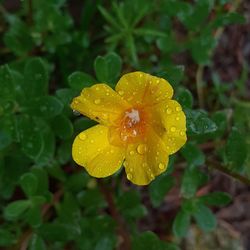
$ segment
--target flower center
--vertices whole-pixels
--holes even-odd
[[[137,138],[141,138],[144,135],[146,127],[145,114],[146,113],[142,110],[144,109],[136,108],[132,108],[130,109],[125,111],[121,120],[120,127],[120,137],[123,142],[134,142]]]

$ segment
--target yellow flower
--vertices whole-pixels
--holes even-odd
[[[106,84],[96,84],[91,87],[83,89],[81,95],[75,98],[71,105],[73,109],[96,121],[100,124],[81,132],[75,139],[73,144],[72,151],[74,161],[85,168],[91,176],[102,178],[109,176],[119,170],[123,163],[128,179],[135,184],[140,185],[146,185],[151,182],[154,178],[166,170],[168,163],[169,156],[179,150],[186,143],[186,118],[179,103],[171,99],[173,95],[173,90],[170,84],[166,80],[141,72],[134,72],[123,75],[115,87],[115,91]]]

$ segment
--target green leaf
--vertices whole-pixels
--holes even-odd
[[[3,65],[5,66],[0,66],[0,89],[1,89],[0,93],[0,97],[6,99],[11,99],[13,98],[14,90],[14,85],[13,78],[11,72],[11,71],[8,65]]]
[[[32,58],[26,63],[24,71],[24,79],[25,83],[24,88],[28,98],[32,97],[33,96],[41,96],[47,93],[48,89],[48,72],[44,62],[39,58]]]
[[[178,88],[176,96],[176,100],[180,103],[182,107],[188,108],[192,108],[193,104],[193,98],[192,94],[188,89],[181,87],[179,88]]]
[[[159,239],[153,232],[147,231],[146,231],[133,239],[132,246],[132,250],[143,250],[147,249],[154,250],[163,250],[165,249],[162,242]]]
[[[229,166],[231,168],[236,171],[241,171],[242,169],[247,156],[247,145],[245,139],[245,137],[235,128],[233,128],[230,134],[225,147],[225,152],[226,162]]]
[[[1,143],[0,146],[0,150],[1,150],[7,147],[8,146],[12,143],[12,136],[7,132],[9,131],[5,131],[1,130],[1,127],[0,130],[0,139]]]
[[[37,191],[36,194],[39,195],[47,195],[49,186],[48,181],[48,175],[46,171],[42,168],[37,167],[33,168],[32,168],[31,172],[35,175],[38,181]],[[39,203],[42,202],[43,202],[42,199],[38,197],[39,201],[40,199]]]
[[[244,24],[246,21],[245,17],[241,14],[233,12],[229,13],[227,13],[219,15],[218,16],[212,23],[213,28],[217,28],[219,27],[228,25],[233,24]]]
[[[174,220],[173,227],[173,232],[176,237],[182,238],[182,237],[186,236],[187,232],[191,222],[191,218],[190,213],[187,212],[181,209],[177,214]]]
[[[35,161],[40,165],[47,164],[49,160],[50,160],[54,153],[55,147],[55,140],[54,135],[44,120],[37,118],[35,119],[26,115],[22,115],[17,117],[16,123],[16,127],[19,140],[21,144],[21,148],[24,153],[29,157]]]
[[[96,81],[92,76],[83,72],[78,71],[73,73],[68,77],[68,82],[70,87],[73,89],[78,90],[76,91],[81,91],[83,88],[92,86]]]
[[[121,30],[121,27],[120,26],[114,18],[107,12],[105,8],[104,8],[100,5],[99,4],[98,8],[102,15],[106,20],[108,22],[115,28],[118,30]]]
[[[200,110],[193,110],[185,109],[185,112],[187,120],[187,130],[189,135],[194,136],[209,134],[214,132],[217,130],[217,126],[216,125],[208,116],[204,111]]]
[[[114,84],[119,75],[120,75],[122,62],[120,57],[116,54],[113,52],[110,53],[104,56],[98,56],[95,60],[94,65],[95,71],[97,78],[100,82],[106,82],[104,83]]]
[[[142,28],[138,28],[134,30],[134,34],[142,36],[147,36],[162,37],[166,37],[166,34],[163,32],[152,29]]]
[[[174,185],[175,183],[174,178],[171,176],[162,174],[151,183],[149,187],[149,193],[151,201],[154,207],[156,207],[160,206],[166,195]]]
[[[216,42],[212,34],[204,32],[204,35],[203,33],[198,37],[197,38],[192,40],[190,45],[191,53],[193,58],[197,64],[205,65],[209,64],[210,60],[211,53],[212,49],[214,49],[216,45]]]
[[[26,108],[29,113],[35,116],[43,117],[44,118],[48,119],[54,117],[58,115],[62,112],[63,108],[63,105],[56,97],[52,96],[45,96],[35,99],[28,104],[29,106]]]
[[[13,245],[15,242],[15,236],[10,232],[6,229],[4,229],[0,228],[0,245],[1,247],[5,247]]]
[[[10,29],[6,32],[5,33],[4,38],[4,42],[8,48],[10,48],[16,55],[20,55],[21,56],[28,53],[30,51],[31,51],[34,45],[32,38],[30,34],[30,31],[26,24],[15,16],[13,15],[14,16],[9,16],[10,24],[11,22]]]
[[[25,173],[25,174],[21,176],[20,181],[21,188],[22,188],[27,197],[34,195],[37,189],[38,181],[36,176],[32,173]]]
[[[34,228],[35,228],[39,227],[42,223],[42,218],[40,208],[39,206],[33,206],[27,211],[26,215],[26,219],[29,224]]]
[[[189,165],[196,166],[203,165],[205,162],[205,156],[204,154],[197,145],[194,144],[189,142],[190,143],[186,143],[184,147],[182,148],[181,152],[183,156],[187,161]]]
[[[44,241],[39,235],[35,234],[34,233],[29,243],[29,248],[27,249],[32,250],[45,250],[47,249],[46,245]]]
[[[55,223],[46,223],[40,226],[38,229],[39,234],[46,240],[53,241],[53,242],[56,241],[65,242],[75,239],[77,239],[80,235],[79,229],[72,225],[69,225],[57,222],[53,222]]]
[[[190,198],[194,196],[197,190],[197,188],[206,182],[208,178],[207,175],[206,175],[198,169],[196,168],[186,168],[182,179],[181,190],[181,195],[186,198]]]
[[[17,219],[30,207],[31,203],[29,200],[17,200],[19,201],[10,202],[4,210],[4,215],[6,219],[11,220],[15,220]]]
[[[118,197],[117,201],[117,205],[119,209],[123,214],[125,218],[132,220],[143,217],[146,213],[146,209],[141,203],[140,196],[138,192],[136,191],[127,191],[129,192],[124,192]]]
[[[57,136],[63,140],[71,138],[71,137],[73,134],[73,126],[70,120],[64,115],[59,115],[55,117],[54,117],[51,122],[52,128],[54,132]]]
[[[204,232],[208,232],[212,230],[216,227],[216,219],[214,215],[213,214],[210,209],[202,204],[197,204],[197,208],[194,214],[193,215],[198,225]]]
[[[214,192],[200,197],[199,196],[199,200],[203,203],[210,206],[224,206],[229,204],[232,200],[231,196],[227,193],[223,192]]]
[[[214,132],[214,136],[215,138],[219,138],[219,137],[223,136],[227,128],[227,115],[225,111],[216,111],[216,112],[212,114],[212,119],[215,123],[217,127],[217,131]]]
[[[170,66],[166,67],[166,70],[162,71],[159,75],[159,77],[162,77],[168,81],[174,87],[178,85],[183,78],[184,74],[184,70],[185,70],[184,66],[180,65],[176,66]]]

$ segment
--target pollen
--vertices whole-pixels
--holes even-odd
[[[137,108],[132,108],[124,112],[121,118],[120,125],[120,137],[122,142],[130,142],[128,143],[134,142],[142,138],[145,133],[147,120],[146,122],[146,117],[145,113],[143,109],[139,107],[135,107]]]

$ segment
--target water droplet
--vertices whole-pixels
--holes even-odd
[[[104,120],[105,118],[105,121],[108,117],[108,115],[107,114],[103,114],[102,116]]]
[[[160,154],[157,150],[156,154],[159,155]]]
[[[112,150],[111,148],[110,153],[112,153],[113,155],[114,151],[113,148]]]
[[[98,87],[96,87],[95,90],[98,91],[101,89]]]
[[[100,105],[101,100],[99,99],[97,99],[93,102],[98,105],[99,103]]]
[[[180,106],[176,106],[176,108],[175,108],[177,112],[181,111],[181,107]]]
[[[128,173],[127,175],[127,179],[130,180],[133,178],[132,174]]]
[[[159,78],[156,82],[158,85],[160,82]]]
[[[89,141],[91,142],[89,143],[92,143],[93,145],[94,141],[93,139]]]
[[[81,113],[76,110],[73,110],[73,113],[75,116],[79,116],[80,114]]]
[[[133,172],[133,168],[128,169],[131,171],[129,172]]]
[[[134,155],[136,153],[134,151],[130,151],[129,153],[130,155]]]
[[[184,136],[184,132],[182,131],[180,131],[180,135],[183,136]]]
[[[177,131],[176,130],[176,127],[172,126],[174,127],[171,127],[170,131],[173,132]]]
[[[139,77],[142,78],[143,76],[144,75],[140,73]]]
[[[79,137],[81,140],[85,140],[87,137],[85,133],[81,133],[80,135],[79,133]]]
[[[124,95],[124,91],[120,90],[118,91],[119,95],[122,95],[120,96]]]
[[[140,154],[142,154],[146,153],[147,149],[147,146],[144,144],[139,144],[137,148],[137,152]]]
[[[163,170],[165,167],[163,163],[159,163],[158,168],[159,166],[159,169]]]
[[[172,109],[171,108],[167,108],[166,112],[168,113],[166,114],[171,114],[172,113]]]
[[[176,118],[176,121],[180,120],[180,117],[178,116],[176,116],[175,120]]]
[[[135,96],[136,94],[136,92],[131,93]]]
[[[106,95],[109,96],[111,94],[108,92],[106,92]]]
[[[144,162],[142,165],[144,167],[148,166],[146,165],[148,164]]]
[[[151,179],[154,179],[155,178],[153,174],[151,173],[150,175]]]

